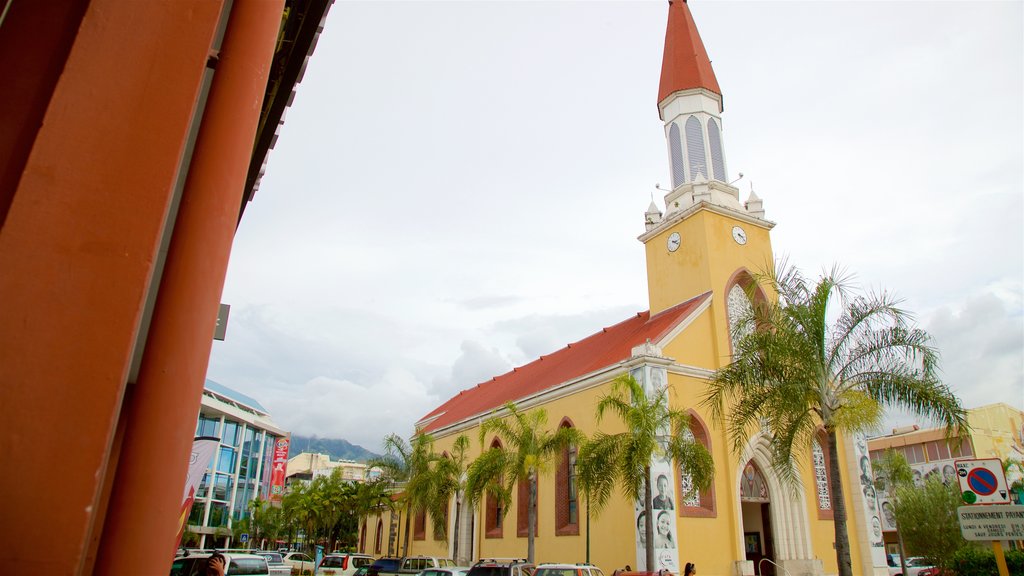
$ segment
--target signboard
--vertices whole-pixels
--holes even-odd
[[[229,313],[230,313],[230,305],[220,303],[215,327],[214,340],[224,341],[226,336],[226,331]]]
[[[989,505],[987,506],[964,506],[958,507],[958,517],[963,537],[969,541],[987,541],[1020,540],[1024,539],[1024,506],[1016,505]]]
[[[249,540],[249,534],[247,533],[242,533],[239,539],[242,544],[247,543]]]
[[[290,440],[288,437],[281,437],[276,439],[273,449],[272,460],[270,492],[270,502],[279,502],[283,499]]]
[[[968,504],[1006,504],[1010,502],[1008,488],[1000,459],[968,459],[970,460],[956,460],[956,471],[963,499]]]

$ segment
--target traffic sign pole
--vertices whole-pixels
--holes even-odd
[[[1008,567],[1005,558],[1003,549],[1000,541],[992,541],[992,545],[997,565],[999,576],[1009,576]]]

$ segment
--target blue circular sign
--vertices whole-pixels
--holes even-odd
[[[997,480],[995,474],[991,471],[985,468],[974,468],[968,473],[967,480],[968,485],[977,495],[986,496],[993,494],[996,490],[997,486]]]

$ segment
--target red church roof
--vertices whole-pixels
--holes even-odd
[[[661,78],[658,99],[659,104],[674,92],[694,88],[704,88],[716,94],[722,95],[709,59],[688,6],[685,0],[669,0],[669,11]]]
[[[643,312],[548,355],[461,392],[425,416],[420,421],[430,421],[423,427],[423,431],[430,432],[491,411],[511,401],[517,401],[628,359],[632,356],[632,348],[648,341],[656,343],[697,310],[711,296],[709,292],[665,310],[652,317],[649,311]]]

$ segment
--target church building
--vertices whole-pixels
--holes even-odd
[[[730,181],[724,136],[722,92],[686,0],[670,0],[657,110],[663,122],[673,187],[664,197],[663,210],[652,201],[637,229],[646,253],[649,309],[531,362],[465,390],[429,412],[416,425],[417,433],[431,433],[438,453],[450,451],[455,438],[464,433],[471,441],[470,458],[501,443],[496,437],[479,442],[479,424],[511,401],[524,411],[544,407],[550,426],[574,426],[589,435],[599,431],[594,408],[616,377],[629,373],[648,389],[667,386],[670,404],[691,414],[691,434],[708,448],[715,462],[716,476],[709,489],[693,492],[686,470],[658,458],[651,464],[659,526],[673,545],[658,547],[654,568],[681,574],[687,561],[697,565],[701,575],[836,574],[832,497],[828,483],[824,436],[803,451],[799,487],[783,483],[771,469],[767,439],[755,434],[741,451],[734,451],[723,427],[700,405],[709,376],[731,361],[735,319],[752,305],[747,294],[770,299],[772,295],[751,286],[755,275],[773,262],[770,233],[774,225],[753,191],[744,199]],[[536,562],[583,562],[587,557],[607,574],[626,565],[645,570],[642,506],[616,493],[599,514],[592,513],[574,484],[575,453],[567,449],[537,482]],[[452,501],[448,516],[448,534],[434,534],[422,513],[411,518],[409,555],[444,556],[464,566],[480,558],[522,558],[526,556],[528,491],[522,486],[502,521],[495,502],[486,497],[475,510],[466,502]],[[845,494],[853,569],[856,574],[886,574],[880,527],[871,502],[856,490]],[[401,554],[407,517],[370,516],[360,528],[360,550],[373,555]],[[839,460],[845,486],[854,486],[867,444],[858,438],[841,437]],[[599,430],[610,434],[623,431],[618,419],[602,419]]]

